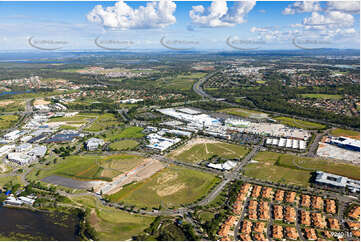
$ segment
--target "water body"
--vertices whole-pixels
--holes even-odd
[[[25,91],[14,91],[2,92],[1,91],[0,96],[9,95],[14,95],[19,94],[30,93],[33,91],[27,90]]]
[[[340,65],[333,65],[336,67],[343,68],[352,69],[356,69],[357,67],[358,66],[348,65],[344,65],[338,64]]]
[[[21,209],[0,207],[0,237],[3,236],[17,240],[46,240],[69,241],[80,240],[76,235],[76,227],[80,220],[76,216],[60,213],[52,213],[36,211],[32,211],[27,209]]]

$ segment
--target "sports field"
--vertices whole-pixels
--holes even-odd
[[[185,145],[177,149],[169,154],[169,157],[177,160],[186,162],[197,163],[210,158],[215,155],[224,158],[228,159],[241,158],[247,154],[249,150],[245,147],[240,145],[230,144],[212,140],[204,139],[192,139]]]
[[[337,128],[330,130],[330,134],[333,136],[342,136],[349,137],[355,139],[360,139],[360,132],[356,131],[343,129]]]
[[[319,170],[352,178],[358,180],[360,176],[359,167],[344,163],[335,162],[327,159],[304,157],[299,157],[288,154],[283,154],[272,152],[260,152],[253,158],[259,163],[249,163],[244,169],[244,174],[247,176],[263,180],[268,180],[288,184],[294,184],[308,187],[312,172]]]
[[[145,135],[142,133],[143,129],[142,127],[131,126],[124,129],[120,129],[112,130],[108,133],[106,135],[106,140],[113,141],[120,139],[129,138],[141,138]]]
[[[87,180],[110,180],[114,177],[132,169],[144,161],[144,157],[134,155],[122,154],[116,154],[118,155],[102,156],[91,155],[83,156],[71,156],[67,157],[64,161],[59,161],[57,164],[53,165],[52,169],[47,170],[43,170],[39,173],[38,178],[42,178],[47,177],[51,175],[58,175],[73,178]]]
[[[16,115],[1,115],[0,118],[0,130],[4,129],[8,129],[9,128],[16,123],[19,117]]]
[[[330,99],[337,100],[342,98],[342,96],[340,95],[323,94],[302,94],[300,95],[304,98],[321,99]]]
[[[288,126],[303,129],[312,130],[321,129],[325,129],[326,127],[326,125],[321,124],[307,121],[296,119],[288,117],[277,117],[273,119],[280,121],[279,122],[281,123]]]
[[[96,199],[90,196],[81,196],[72,198],[73,203],[76,205],[81,206],[91,211],[89,217],[87,218],[92,227],[94,227],[100,240],[105,241],[123,241],[131,239],[131,237],[140,233],[151,224],[155,217],[149,216],[145,216],[132,214],[121,211],[121,210],[104,206]]]
[[[120,191],[109,196],[110,199],[115,202],[122,202],[129,205],[134,205],[138,207],[150,209],[154,207],[158,208],[160,204],[164,208],[178,207],[182,204],[186,204],[194,202],[209,192],[213,186],[220,179],[211,174],[182,167],[176,166],[171,166],[160,171],[151,177],[140,182],[126,186]]]
[[[240,108],[225,108],[227,109],[218,110],[218,112],[221,112],[233,115],[242,117],[258,119],[267,118],[268,116],[269,115],[265,113],[252,110]]]
[[[138,146],[140,144],[137,141],[133,140],[120,140],[122,141],[115,142],[109,145],[109,149],[110,148],[113,150],[130,150]]]

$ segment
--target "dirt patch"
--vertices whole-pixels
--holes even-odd
[[[170,156],[176,156],[188,150],[194,146],[198,144],[203,144],[218,143],[222,143],[216,140],[201,138],[195,138],[191,140],[184,146],[179,148],[171,153]]]
[[[187,187],[186,186],[186,185],[182,183],[183,184],[176,184],[159,189],[156,190],[157,195],[161,197],[168,196],[173,194]]]
[[[46,101],[43,99],[37,99],[34,101],[34,105],[45,105],[50,104],[50,101]]]
[[[0,101],[0,107],[3,107],[13,103],[15,102],[11,100],[3,100],[5,101]]]
[[[164,184],[170,181],[172,181],[176,179],[177,179],[178,175],[179,174],[168,172],[166,173],[160,174],[162,175],[157,178],[157,184]]]
[[[7,171],[7,167],[3,164],[0,164],[0,172],[2,172],[2,173]]]

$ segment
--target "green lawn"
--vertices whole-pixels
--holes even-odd
[[[96,132],[102,131],[113,127],[115,127],[123,124],[117,120],[113,114],[107,113],[99,116],[89,128],[88,126],[85,130],[87,131]]]
[[[133,127],[128,127],[122,130],[117,130],[111,134],[107,136],[107,139],[113,141],[117,139],[128,138],[141,138],[145,135],[142,133],[143,129],[142,127],[138,127],[132,126]]]
[[[358,180],[360,176],[359,167],[344,163],[335,162],[326,159],[305,157],[298,157],[294,155],[271,152],[259,152],[254,159],[259,163],[249,163],[244,169],[244,174],[247,176],[263,180],[268,180],[288,184],[294,184],[304,186],[309,186],[309,180],[313,171],[319,170],[352,178]]]
[[[321,124],[307,121],[301,120],[296,119],[288,117],[276,117],[274,119],[285,125],[302,129],[307,129],[311,130],[318,129],[325,129],[326,127],[326,125]]]
[[[20,177],[21,176],[9,176],[7,177],[0,177],[0,187],[4,186],[6,184],[11,181],[14,183],[12,184],[22,184]]]
[[[4,129],[8,129],[9,128],[16,123],[19,118],[17,115],[1,115],[0,118],[0,130]]]
[[[195,163],[197,163],[210,158],[215,155],[224,158],[229,159],[242,158],[250,151],[246,147],[239,145],[224,143],[205,143],[201,144],[197,144],[179,154],[177,150],[169,154],[170,157],[180,161]],[[177,149],[184,149],[181,147]]]
[[[100,156],[93,155],[77,156],[70,156],[63,160],[58,161],[57,164],[53,165],[51,169],[47,170],[43,170],[38,174],[38,180],[51,175],[59,175],[74,178],[87,180],[102,179],[110,179],[122,173],[130,170],[142,162],[144,158],[140,156],[124,154],[116,154],[118,155]]]
[[[227,109],[218,110],[218,112],[222,112],[233,115],[238,116],[249,118],[257,118],[259,119],[263,118],[267,118],[268,116],[269,115],[265,113],[252,110],[240,108],[225,108]]]
[[[129,239],[133,236],[138,234],[144,231],[153,221],[155,217],[149,216],[145,216],[132,214],[121,211],[121,210],[104,206],[92,197],[88,196],[83,196],[81,197],[77,197],[71,198],[78,204],[82,204],[83,207],[91,209],[90,216],[86,219],[88,219],[92,227],[96,230],[100,240],[105,241],[124,241]]]
[[[204,77],[207,73],[203,73],[199,72],[200,73],[194,73],[187,75],[178,75],[175,77],[167,77],[159,79],[156,82],[156,86],[170,88],[168,89],[186,90],[190,90],[192,87],[195,81],[196,81],[200,78]]]
[[[118,202],[122,202],[129,205],[134,205],[141,208],[146,207],[149,209],[153,207],[158,208],[160,204],[164,208],[177,207],[182,204],[186,204],[194,202],[198,199],[207,194],[218,180],[220,179],[211,174],[178,166],[171,166],[166,168],[147,179],[137,183],[126,186],[119,192],[109,196],[112,201]]]
[[[138,146],[140,144],[137,141],[133,140],[120,140],[122,141],[115,142],[109,145],[110,148],[114,150],[129,150],[134,148]]]
[[[71,117],[58,117],[52,118],[48,121],[51,122],[83,122],[83,123],[87,122],[87,120],[96,118],[99,115],[95,114],[83,114],[79,113]]]
[[[356,139],[360,139],[360,132],[356,131],[343,129],[337,128],[330,130],[330,134],[334,136],[343,136],[350,137]]]
[[[322,94],[302,94],[300,95],[304,98],[321,99],[332,99],[337,100],[342,98],[342,95],[338,95]]]

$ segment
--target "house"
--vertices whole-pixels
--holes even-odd
[[[276,205],[275,204],[274,209],[273,211],[275,220],[283,220],[283,207],[280,205]]]
[[[272,234],[274,239],[281,239],[279,240],[283,239],[283,230],[282,226],[277,225],[273,225]]]
[[[284,193],[286,193],[282,190],[277,190],[276,194],[275,195],[275,200],[279,202],[282,202],[284,198]]]
[[[323,200],[322,198],[317,196],[313,196],[312,199],[312,207],[313,209],[322,210],[323,208]]]
[[[295,208],[289,206],[285,208],[285,221],[288,223],[295,223],[296,221],[296,212]]]
[[[308,195],[302,195],[301,198],[301,206],[304,207],[309,208],[311,203],[310,196]]]
[[[358,219],[357,220],[360,218],[360,206],[356,206],[354,207],[349,211],[348,216],[354,219]]]
[[[262,187],[257,185],[256,184],[253,188],[251,196],[254,198],[258,198],[260,194]]]
[[[335,200],[327,199],[326,200],[326,212],[332,214],[336,214],[337,210],[336,212],[336,205]]]
[[[305,235],[306,239],[311,240],[317,240],[316,232],[315,229],[310,228],[306,228],[305,231]]]
[[[302,210],[301,213],[301,224],[306,226],[310,226],[311,224],[310,212]]]
[[[291,240],[296,240],[300,237],[299,236],[295,227],[285,227],[285,229],[286,237]]]
[[[91,138],[86,142],[86,146],[87,150],[92,151],[96,150],[100,147],[104,145],[104,140],[96,138]]]
[[[291,203],[295,202],[296,194],[295,192],[287,192],[286,198],[286,202]]]

